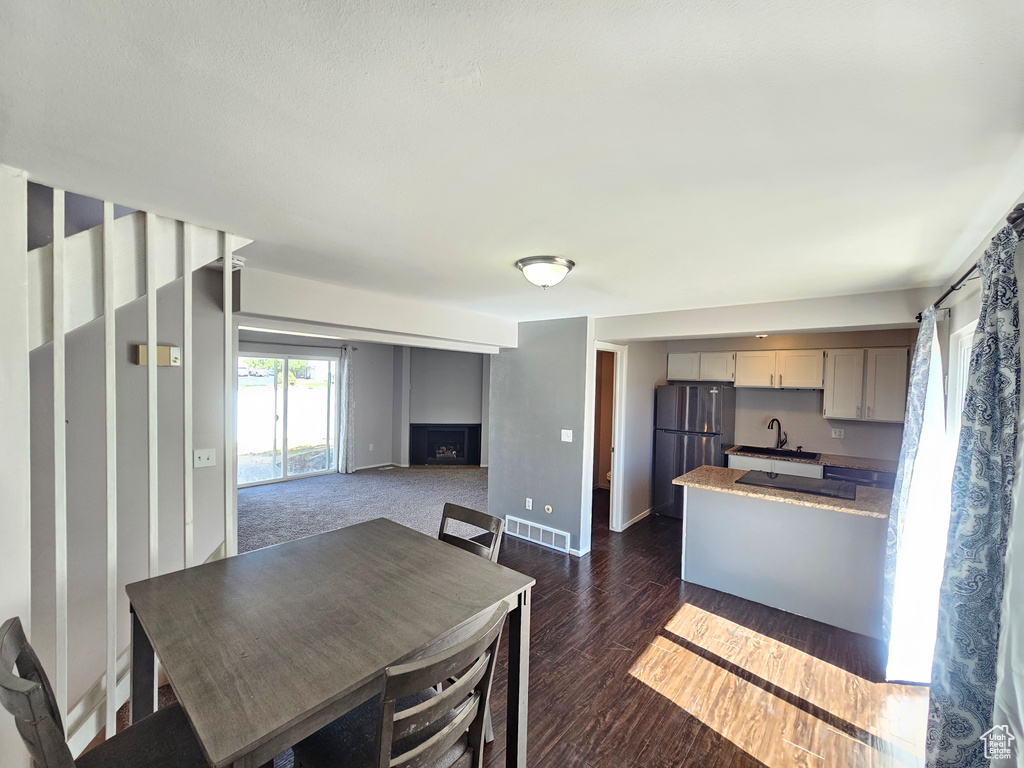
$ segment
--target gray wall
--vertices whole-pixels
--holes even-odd
[[[588,338],[586,318],[530,322],[519,324],[519,348],[503,350],[490,361],[490,399],[488,512],[503,517],[509,514],[570,533],[572,549],[579,549],[584,451],[583,441],[584,423],[593,416],[585,413],[585,400]],[[560,441],[561,429],[573,429],[574,440],[570,443]],[[525,497],[533,497],[533,511],[525,510]],[[545,505],[551,505],[554,511],[549,515],[544,512]]]
[[[73,704],[104,672],[106,531],[103,340],[101,318],[68,334],[66,343],[70,665],[69,698]],[[116,311],[117,373],[119,582],[122,586],[148,576],[147,369],[130,363],[129,346],[145,340],[145,299],[140,299]],[[223,542],[223,346],[220,273],[204,269],[194,274],[194,380],[194,448],[217,448],[217,467],[195,470],[196,560],[204,560]],[[32,491],[32,583],[33,641],[47,669],[54,669],[54,577],[52,344],[31,353]],[[165,572],[183,567],[183,427],[182,420],[183,372],[181,368],[158,369],[159,420],[160,566]],[[180,279],[158,292],[158,341],[181,346],[182,340],[182,283]],[[128,604],[122,588],[119,592],[118,651],[129,644]]]
[[[481,423],[482,411],[482,354],[432,349],[412,348],[410,358],[410,423],[469,424]]]

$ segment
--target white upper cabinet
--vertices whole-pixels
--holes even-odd
[[[867,350],[864,419],[872,421],[902,422],[904,418],[908,383],[908,348],[880,348]]]
[[[785,388],[822,389],[824,385],[823,377],[824,365],[824,350],[815,349],[813,350],[786,350],[776,352],[776,369],[775,386]]]
[[[707,353],[700,353],[699,377],[701,380],[722,381],[733,381],[735,377],[736,361],[736,352],[721,352]]]
[[[865,349],[836,349],[826,351],[823,415],[827,418],[848,419],[862,419]]]
[[[741,351],[736,353],[735,368],[735,387],[777,387],[775,373],[776,351]]]
[[[667,379],[672,380],[694,381],[700,379],[700,353],[674,353],[668,355],[668,370]]]

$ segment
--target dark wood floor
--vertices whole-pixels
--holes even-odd
[[[881,679],[881,647],[876,641],[679,580],[681,523],[672,519],[653,516],[616,535],[608,531],[608,492],[597,491],[591,553],[579,559],[519,539],[505,537],[499,562],[537,578],[533,596],[528,764],[533,768],[735,768],[809,766],[860,768],[922,765],[927,688],[887,685]],[[486,748],[485,766],[504,767],[507,658],[500,653],[492,699],[496,740]]]
[[[880,646],[870,639],[679,580],[681,533],[679,521],[655,516],[641,521],[622,534],[608,532],[606,492],[596,491],[592,553],[577,559],[507,536],[499,562],[537,578],[533,602],[528,765],[540,767],[637,768],[814,765],[882,765],[885,753],[908,759],[891,764],[917,764],[914,737],[893,738],[872,708],[886,709],[896,687],[880,685]],[[504,766],[506,668],[499,664],[492,701],[497,740],[487,748],[486,766]],[[808,719],[841,745],[801,746],[799,737],[774,737],[771,728],[808,731]],[[843,752],[833,760],[822,754],[830,749]],[[790,672],[808,680],[789,680]],[[659,652],[673,663],[657,661]],[[770,662],[758,667],[762,655]]]

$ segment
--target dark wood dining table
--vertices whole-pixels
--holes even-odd
[[[382,518],[127,585],[132,611],[132,720],[137,720],[154,711],[154,651],[212,766],[256,768],[381,691],[386,667],[417,657],[464,634],[484,612],[503,602],[509,604],[507,766],[525,767],[529,665],[530,599],[534,579]]]

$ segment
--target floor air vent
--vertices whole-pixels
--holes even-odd
[[[506,532],[510,535],[538,543],[564,553],[569,553],[569,534],[555,529],[510,516],[506,516]]]

